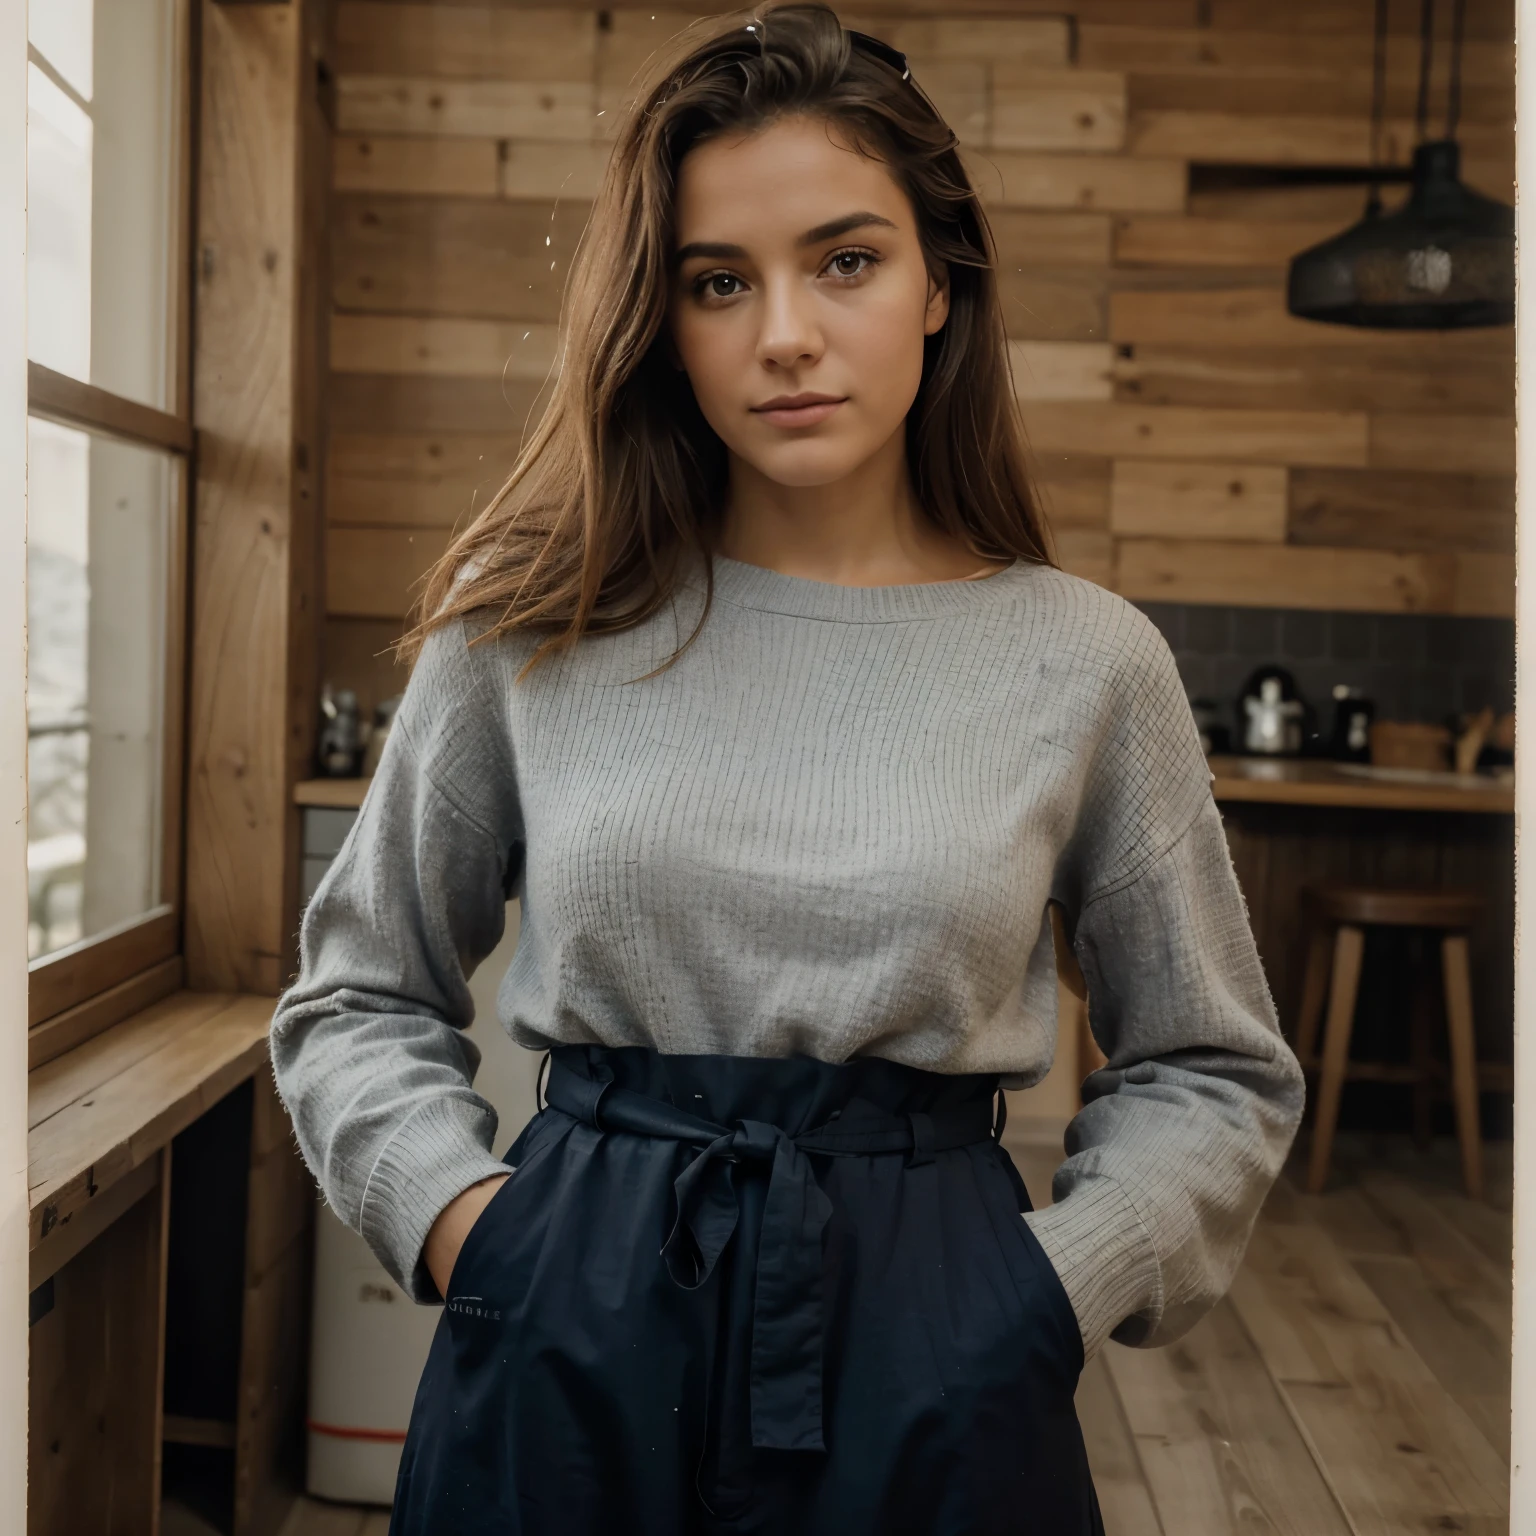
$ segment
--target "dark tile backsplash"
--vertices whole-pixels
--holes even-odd
[[[1222,706],[1230,722],[1249,674],[1261,664],[1279,664],[1291,671],[1304,698],[1316,709],[1323,730],[1332,716],[1332,687],[1340,682],[1358,687],[1376,702],[1376,718],[1450,723],[1454,716],[1492,705],[1501,712],[1514,708],[1514,625],[1510,620],[1436,615],[1369,614],[1145,602],[1138,605],[1162,631],[1174,653],[1188,694]]]

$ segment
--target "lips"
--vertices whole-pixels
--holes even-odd
[[[811,392],[805,392],[797,395],[776,397],[752,409],[753,413],[775,425],[785,427],[802,427],[816,424],[831,416],[847,398]]]

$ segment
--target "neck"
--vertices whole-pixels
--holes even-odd
[[[848,585],[869,585],[930,579],[947,579],[974,573],[983,563],[961,543],[933,527],[922,514],[911,483],[902,428],[881,449],[845,477],[815,486],[792,486],[777,482],[733,455],[724,514],[715,547],[721,555],[784,573]]]

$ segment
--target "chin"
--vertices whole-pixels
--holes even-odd
[[[810,489],[838,482],[852,474],[870,457],[873,450],[863,452],[844,444],[806,442],[802,444],[786,445],[782,451],[763,454],[741,455],[764,477],[780,485],[800,489]]]

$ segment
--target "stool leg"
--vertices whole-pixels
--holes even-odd
[[[1332,946],[1332,936],[1325,924],[1317,923],[1310,936],[1296,1034],[1296,1048],[1298,1057],[1304,1067],[1310,1068],[1315,1065],[1317,1034],[1327,996]]]
[[[1423,932],[1411,929],[1408,936],[1411,943],[1415,981],[1410,1006],[1410,1031],[1411,1063],[1419,1075],[1413,1086],[1413,1133],[1416,1149],[1427,1153],[1432,1141],[1434,1090],[1434,1075],[1431,1044],[1433,1023],[1431,994],[1422,982],[1427,960]]]
[[[1442,962],[1452,1070],[1452,1083],[1465,1189],[1470,1198],[1482,1199],[1483,1181],[1475,1044],[1467,942],[1465,935],[1452,933],[1442,939]]]
[[[1349,1046],[1363,953],[1363,929],[1347,924],[1339,927],[1335,936],[1331,985],[1307,1187],[1309,1193],[1320,1193],[1326,1181],[1348,1057]]]

